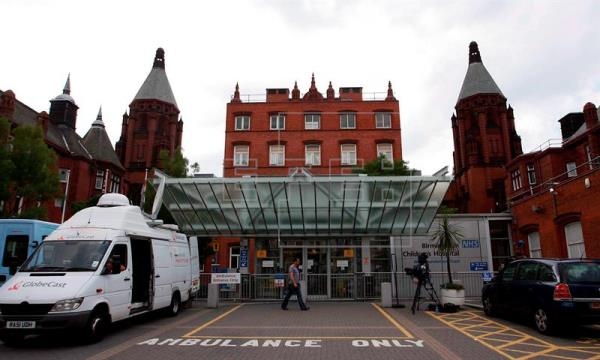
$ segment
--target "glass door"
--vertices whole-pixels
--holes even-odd
[[[328,255],[327,247],[323,246],[324,241],[317,240],[309,244],[305,249],[306,261],[303,263],[306,275],[308,295],[310,296],[310,299],[328,299],[328,263],[327,259]]]
[[[354,291],[355,275],[355,263],[356,245],[354,239],[336,239],[332,241],[330,260],[330,269],[331,275],[330,279],[331,283],[331,298],[352,299],[355,297]]]

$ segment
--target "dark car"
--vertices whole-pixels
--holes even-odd
[[[533,321],[537,330],[542,333],[548,333],[558,328],[559,324],[571,323],[576,324],[600,324],[600,259],[543,259],[521,259],[513,261],[506,265],[490,283],[484,284],[482,291],[482,301],[485,313],[490,316],[502,314],[513,315]]]

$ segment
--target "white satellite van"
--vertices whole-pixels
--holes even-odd
[[[145,218],[139,207],[130,205],[127,198],[120,194],[105,194],[100,199],[97,206],[81,210],[51,233],[23,264],[15,275],[0,288],[0,339],[8,345],[22,341],[26,335],[54,331],[75,330],[91,341],[98,341],[104,336],[111,323],[154,310],[163,309],[172,316],[179,312],[182,303],[191,299],[197,289],[199,273],[197,241],[189,241],[184,234],[176,232],[173,225],[163,225]]]

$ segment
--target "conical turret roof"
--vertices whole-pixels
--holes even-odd
[[[504,97],[503,93],[501,91],[483,64],[481,58],[477,43],[473,41],[470,43],[469,50],[469,66],[463,82],[457,102],[470,96],[478,94],[498,94]]]
[[[102,118],[102,111],[100,107],[96,120],[93,123],[91,127],[83,138],[82,143],[94,159],[106,162],[114,165],[121,169],[124,169],[118,158],[107,133]]]
[[[158,48],[155,57],[152,69],[148,76],[139,90],[134,100],[150,100],[154,99],[175,105],[177,108],[177,104],[165,71],[164,52],[163,48]]]

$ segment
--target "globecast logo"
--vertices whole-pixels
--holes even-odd
[[[20,288],[34,287],[37,288],[39,287],[44,288],[64,288],[67,284],[66,282],[46,281],[21,281],[14,284],[8,288],[8,291],[16,291]]]

